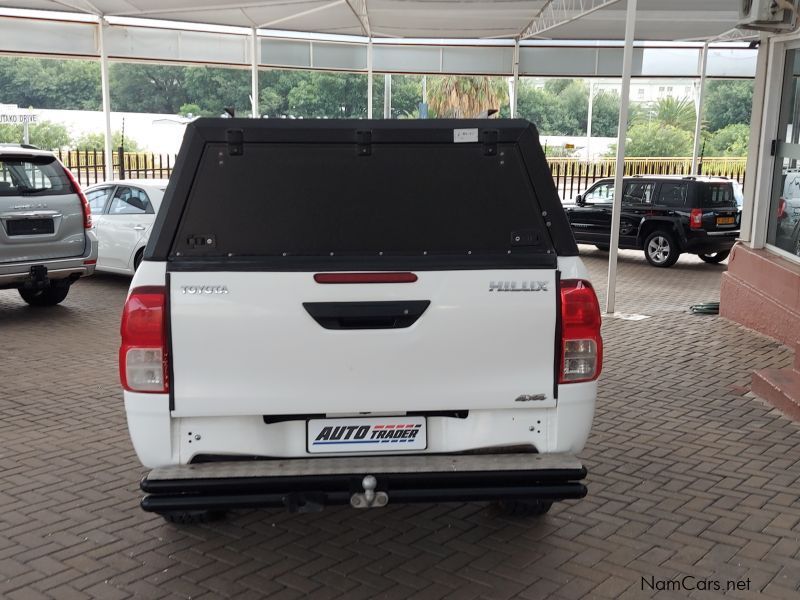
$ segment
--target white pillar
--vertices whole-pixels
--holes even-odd
[[[371,36],[368,41],[367,54],[367,68],[368,76],[367,99],[367,115],[368,119],[373,119],[373,44]]]
[[[589,82],[589,99],[588,104],[587,127],[587,138],[586,142],[587,162],[591,160],[591,148],[592,128],[593,110],[594,88],[594,81],[590,79]]]
[[[386,73],[384,77],[384,119],[391,119],[391,74]]]
[[[106,175],[107,179],[112,180],[116,177],[113,165],[110,96],[108,63],[108,58],[105,43],[105,32],[106,24],[104,19],[100,17],[98,23],[98,39],[101,67],[101,81],[102,107],[104,115],[105,132],[104,147],[104,156]]]
[[[520,49],[519,42],[519,38],[516,38],[514,46],[513,63],[512,93],[510,110],[511,118],[516,118],[517,114],[517,99],[518,95],[517,93],[519,81],[519,55]]]
[[[259,76],[258,72],[259,56],[259,41],[257,27],[252,27],[251,44],[251,116],[254,118],[260,118],[259,105]]]
[[[747,242],[750,247],[760,247],[764,244],[758,244],[758,238],[756,234],[758,221],[767,222],[756,218],[756,191],[759,187],[758,166],[761,160],[761,152],[768,149],[771,141],[762,139],[762,129],[764,121],[765,98],[768,90],[767,81],[767,75],[769,56],[769,39],[768,34],[762,32],[757,55],[756,74],[753,87],[753,96],[750,129],[750,141],[745,171],[747,175],[743,189],[744,202],[742,209],[740,233],[740,239]],[[769,196],[764,196],[763,201],[769,207]],[[764,177],[770,177],[768,168]]]
[[[609,315],[615,312],[615,293],[621,206],[623,190],[624,165],[630,90],[633,47],[636,17],[637,0],[627,0],[625,44],[623,58],[623,67],[619,117],[619,122],[613,209],[612,212],[608,278],[606,304],[606,311]]]
[[[691,175],[697,175],[698,161],[698,157],[700,152],[703,111],[703,106],[705,93],[707,64],[709,43],[705,42],[701,56],[700,74],[699,93],[697,98],[696,115],[696,123],[694,136],[694,143],[691,167]]]

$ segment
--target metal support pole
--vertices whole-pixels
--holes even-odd
[[[258,71],[259,57],[259,41],[257,28],[253,26],[251,38],[251,116],[254,118],[260,118],[259,105],[259,75]]]
[[[384,77],[384,119],[391,119],[391,91],[392,89],[391,74],[386,73]]]
[[[105,44],[105,29],[107,26],[104,19],[100,17],[98,23],[98,39],[101,67],[101,83],[102,105],[104,116],[105,131],[104,132],[104,152],[105,178],[109,180],[114,179],[112,144],[111,115],[110,95],[108,61],[107,50]]]
[[[588,115],[587,116],[587,137],[586,144],[587,162],[591,160],[591,149],[592,127],[593,111],[594,89],[594,81],[590,79],[589,84]]]
[[[513,57],[513,70],[511,102],[510,110],[511,118],[516,118],[517,114],[517,105],[519,77],[519,55],[520,49],[519,42],[519,38],[515,38],[514,52]]]
[[[703,47],[701,56],[699,92],[697,99],[696,112],[696,123],[694,137],[694,143],[691,167],[691,175],[698,175],[698,158],[700,150],[703,113],[703,106],[705,94],[707,64],[709,43],[707,41]]]
[[[373,44],[371,36],[368,41],[367,54],[367,68],[368,76],[367,99],[367,115],[368,119],[373,119]]]
[[[637,0],[627,0],[625,39],[619,121],[613,208],[612,212],[608,278],[606,304],[606,313],[614,314],[615,306],[617,263],[621,208],[623,193],[623,185],[625,152],[629,106],[633,47],[636,17]]]

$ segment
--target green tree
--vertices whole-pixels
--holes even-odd
[[[616,137],[618,132],[620,100],[619,94],[615,91],[601,90],[595,93],[593,105],[592,130],[593,137]]]
[[[47,121],[41,121],[37,123],[29,125],[29,143],[46,150],[53,150],[69,146],[70,140],[69,132],[65,126],[60,124]],[[17,143],[22,143],[24,139],[24,125],[2,124],[0,127],[0,142]]]
[[[301,79],[287,93],[287,114],[297,117],[312,118],[318,117],[337,118],[364,118],[367,112],[366,101],[367,79],[365,75],[346,73],[333,73],[311,72],[310,77]]]
[[[708,82],[704,105],[704,114],[708,124],[708,129],[713,132],[733,124],[741,123],[749,125],[751,117],[753,89],[753,80],[715,80]]]
[[[541,135],[557,135],[559,125],[553,121],[558,111],[559,99],[546,89],[536,87],[522,80],[518,86],[517,109],[519,116],[533,122]]]
[[[490,77],[452,76],[429,77],[428,84],[428,99],[431,111],[439,118],[464,118],[475,117],[485,112],[489,109],[500,109],[508,100],[508,90],[505,78]]]
[[[113,63],[109,70],[111,102],[114,111],[177,114],[181,106],[189,101],[185,89],[184,80],[187,67],[144,64],[133,64]]]
[[[15,104],[24,107],[30,106],[48,109],[100,110],[101,104],[100,79],[100,68],[98,63],[94,61],[4,57],[0,57],[0,103]]]
[[[105,137],[103,133],[91,132],[93,133],[86,133],[76,139],[72,143],[73,147],[80,150],[99,151],[104,151],[105,145]],[[137,152],[141,150],[140,145],[126,133],[124,140],[124,150],[130,152]],[[112,133],[112,149],[115,150],[123,145],[122,132],[118,130]]]
[[[658,100],[653,106],[647,116],[649,120],[653,120],[664,126],[668,126],[687,131],[694,131],[696,123],[696,114],[694,102],[687,99],[677,99],[670,97],[666,97]]]
[[[179,110],[178,114],[183,117],[194,117],[201,116],[203,111],[199,105],[190,103],[182,105]]]
[[[187,102],[198,105],[201,110],[199,114],[206,116],[218,116],[223,113],[226,107],[234,107],[237,115],[250,115],[252,109],[250,100],[251,86],[251,76],[249,71],[243,70],[203,67],[184,68],[182,86]]]
[[[638,123],[630,127],[627,133],[626,156],[631,157],[666,157],[687,156],[691,154],[693,146],[693,137],[691,133],[670,125],[664,125],[658,122]],[[616,144],[613,144],[607,153],[608,156],[616,156]]]
[[[746,156],[748,152],[750,129],[749,125],[742,123],[738,123],[729,125],[710,134],[707,139],[705,150],[705,156]]]
[[[391,118],[419,118],[419,105],[422,101],[422,77],[410,75],[392,75],[392,95]],[[376,118],[381,118],[383,114],[384,94],[384,76],[376,73],[373,80],[373,113]],[[430,84],[430,76],[427,80]]]

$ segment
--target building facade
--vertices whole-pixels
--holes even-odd
[[[753,110],[741,234],[741,238],[730,255],[728,272],[723,275],[721,294],[721,315],[765,334],[795,348],[796,358],[794,367],[780,371],[755,373],[753,388],[755,392],[786,408],[792,406],[800,407],[800,338],[800,32],[789,35],[762,35],[759,48],[753,102]]]

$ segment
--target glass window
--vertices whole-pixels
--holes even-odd
[[[102,188],[94,189],[87,192],[86,196],[90,206],[91,212],[94,215],[103,214],[108,198],[113,187],[104,187]]]
[[[712,184],[706,187],[702,197],[702,208],[733,208],[737,207],[737,201],[734,194],[733,185],[730,183],[722,183],[718,184]]]
[[[787,51],[782,88],[782,95],[775,158],[767,234],[767,242],[800,257],[800,59],[800,50],[793,49]]]
[[[39,196],[56,195],[73,193],[71,183],[60,164],[53,157],[16,158],[11,155],[0,156],[0,196]]]
[[[686,200],[688,187],[686,183],[682,182],[664,182],[661,186],[658,204],[673,208],[679,208],[684,206]]]
[[[655,187],[655,183],[651,182],[643,182],[638,181],[627,183],[624,188],[623,204],[651,204],[653,200],[653,195]]]
[[[614,182],[606,182],[595,186],[586,192],[583,198],[584,202],[588,204],[599,203],[609,203],[613,202],[614,192]]]
[[[119,186],[116,191],[110,205],[108,215],[133,214],[152,214],[153,212],[148,196],[143,190],[136,188],[124,186]]]

